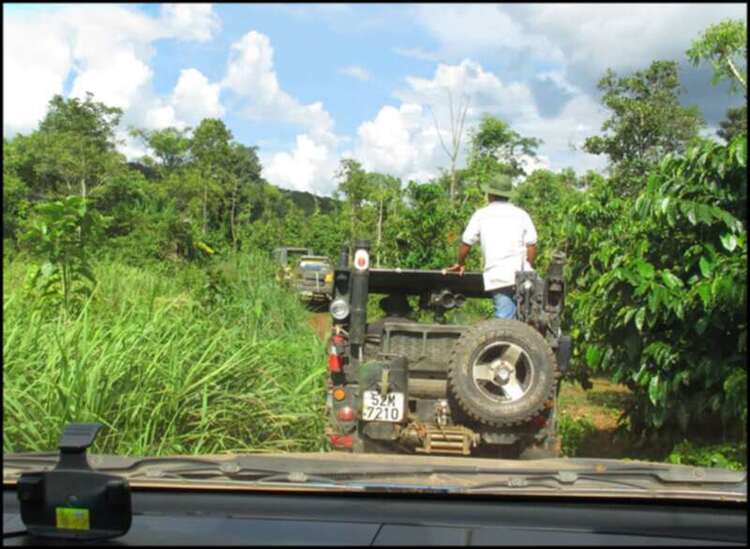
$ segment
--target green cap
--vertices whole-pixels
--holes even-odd
[[[510,199],[513,188],[511,177],[505,174],[497,174],[489,178],[491,179],[480,186],[482,192],[493,195]]]

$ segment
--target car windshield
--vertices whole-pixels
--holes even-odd
[[[102,467],[136,478],[159,474],[178,481],[282,482],[359,490],[372,486],[456,490],[642,494],[681,489],[701,499],[745,488],[747,421],[747,205],[746,14],[741,5],[677,4],[621,7],[605,5],[382,5],[4,4],[3,283],[3,449],[8,475],[55,463],[62,429],[77,422],[103,425],[91,451]]]

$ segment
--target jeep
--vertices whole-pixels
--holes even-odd
[[[329,259],[324,256],[313,255],[312,249],[285,247],[274,250],[274,258],[280,266],[276,279],[283,285],[293,287],[302,299],[311,303],[329,303],[332,294],[333,284],[333,267]]]
[[[482,273],[467,272],[462,275],[433,270],[371,269],[369,263],[369,241],[357,241],[350,264],[348,247],[343,249],[334,276],[333,298],[329,308],[332,321],[328,360],[327,435],[333,450],[356,452],[448,454],[534,459],[559,456],[560,446],[556,430],[557,402],[561,375],[569,365],[571,338],[562,334],[560,325],[565,291],[563,276],[564,254],[555,253],[545,280],[533,271],[517,271],[513,291],[517,304],[516,320],[488,319],[468,326],[446,323],[446,312],[462,306],[467,298],[492,298],[484,289]],[[369,294],[383,294],[380,304],[385,316],[368,324],[367,309]],[[410,296],[422,312],[433,312],[434,323],[418,322],[408,318]]]

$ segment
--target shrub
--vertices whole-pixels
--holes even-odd
[[[611,374],[614,381],[627,384],[634,392],[634,406],[625,412],[633,431],[701,429],[718,416],[729,435],[742,436],[747,421],[746,362],[747,315],[746,310],[747,245],[746,236],[747,209],[746,138],[742,136],[726,147],[708,141],[690,148],[684,157],[667,157],[649,177],[647,186],[635,200],[619,197],[603,181],[572,211],[567,233],[575,267],[570,302],[577,357],[584,360],[590,370]]]

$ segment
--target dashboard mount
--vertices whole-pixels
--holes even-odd
[[[101,473],[90,469],[85,451],[94,441],[102,425],[98,423],[71,423],[65,428],[59,443],[60,459],[53,471],[24,473],[20,477],[17,488],[21,518],[30,535],[39,537],[71,539],[84,541],[109,539],[127,534],[132,522],[131,492],[127,480],[119,476]]]

